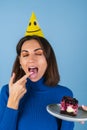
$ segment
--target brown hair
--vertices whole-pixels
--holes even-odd
[[[22,77],[25,73],[23,70],[23,68],[22,70],[20,66],[19,57],[21,52],[21,48],[24,42],[28,40],[34,39],[38,41],[40,45],[44,52],[44,55],[46,59],[47,63],[47,69],[44,75],[45,80],[45,84],[49,86],[53,86],[57,85],[60,80],[60,76],[58,70],[58,68],[55,55],[53,50],[50,44],[45,38],[37,36],[26,36],[22,38],[21,38],[16,47],[16,49],[17,55],[13,66],[12,73],[14,72],[16,75],[14,82],[15,82]]]

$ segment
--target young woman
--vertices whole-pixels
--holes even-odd
[[[0,98],[0,130],[73,130],[74,126],[74,123],[72,122],[61,120],[57,118],[54,117],[47,112],[46,107],[49,104],[56,103],[60,103],[61,100],[63,96],[67,95],[72,97],[73,95],[72,91],[69,88],[59,85],[60,77],[54,52],[49,42],[44,38],[37,36],[24,36],[18,43],[16,48],[17,54],[15,61],[13,66],[11,80],[10,78],[9,84],[3,86],[1,91]]]

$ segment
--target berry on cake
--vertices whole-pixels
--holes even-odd
[[[60,104],[60,113],[63,114],[67,114],[72,116],[76,116],[78,112],[78,100],[75,98],[70,97],[68,96],[64,96],[62,99],[61,103]]]

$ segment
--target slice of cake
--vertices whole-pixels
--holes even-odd
[[[60,113],[63,114],[67,114],[72,116],[76,116],[78,112],[78,100],[75,98],[70,97],[68,96],[64,96],[62,99],[61,103],[60,104]]]

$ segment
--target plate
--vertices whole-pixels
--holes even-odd
[[[60,104],[51,104],[46,107],[46,108],[49,113],[55,117],[65,120],[70,121],[79,122],[83,121],[87,121],[87,111],[82,110],[81,107],[78,109],[78,113],[76,117],[75,115],[74,117],[69,115],[61,114],[60,111]]]

